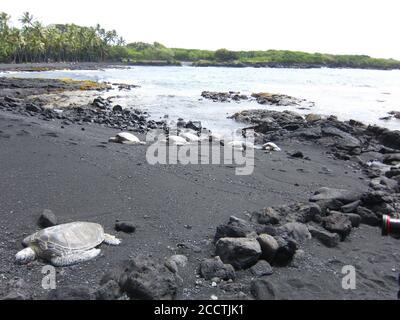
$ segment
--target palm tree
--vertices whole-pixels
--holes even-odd
[[[19,20],[22,24],[22,29],[12,28],[8,25],[10,17],[5,13],[0,13],[0,62],[39,62],[52,60],[55,61],[102,61],[111,56],[122,56],[127,53],[122,47],[125,43],[124,39],[118,35],[115,30],[107,31],[98,24],[94,27],[83,27],[73,24],[59,24],[46,26],[35,20],[33,16],[28,12],[24,12]],[[115,46],[116,50],[109,50]]]
[[[33,15],[32,15],[28,12],[24,12],[22,16],[20,17],[19,21],[22,23],[24,27],[27,27],[32,26],[33,21],[34,19]]]

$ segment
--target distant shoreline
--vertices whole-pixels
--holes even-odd
[[[354,67],[343,65],[334,64],[330,65],[324,64],[285,63],[269,62],[258,62],[252,63],[248,62],[244,63],[240,62],[224,62],[220,63],[216,62],[184,62],[152,61],[136,61],[127,63],[121,62],[78,62],[74,63],[70,62],[60,63],[27,63],[15,64],[11,63],[5,64],[0,64],[0,72],[37,72],[61,70],[94,70],[114,68],[126,68],[136,66],[149,66],[168,67],[172,66],[179,67],[214,67],[237,68],[265,68],[280,69],[284,68],[295,69],[319,69],[323,68],[340,69],[382,70],[383,71],[400,70],[400,66],[396,67],[379,67]]]

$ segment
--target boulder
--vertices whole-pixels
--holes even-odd
[[[312,237],[306,225],[301,223],[295,222],[291,222],[286,224],[278,229],[279,232],[287,235],[299,243],[305,242],[307,240],[311,239]]]
[[[384,146],[395,149],[400,149],[400,131],[395,130],[397,131],[382,130],[381,134],[378,137],[378,139]]]
[[[257,264],[250,268],[250,272],[256,277],[260,277],[272,275],[273,274],[273,270],[271,266],[268,262],[264,260],[261,260],[257,262]]]
[[[132,222],[126,221],[117,221],[115,225],[115,230],[118,232],[130,233],[134,233],[136,231],[136,227]]]
[[[260,244],[256,239],[250,238],[221,238],[216,244],[216,255],[219,256],[224,263],[231,264],[234,268],[238,270],[250,268],[252,266],[257,262],[262,253]]]
[[[351,203],[360,200],[361,196],[362,196],[360,193],[343,189],[339,189],[329,188],[324,187],[315,192],[314,196],[311,197],[310,200],[312,202],[331,200],[337,200],[345,204]]]
[[[278,248],[275,255],[274,261],[273,263],[279,266],[287,266],[292,260],[295,253],[298,248],[298,245],[294,239],[279,236],[275,238],[278,244]]]
[[[346,213],[345,216],[347,216],[351,222],[353,228],[358,228],[360,226],[362,219],[360,215],[352,213]]]
[[[261,212],[254,212],[252,215],[252,220],[260,224],[262,224],[269,225],[267,224],[275,225],[280,223],[281,216],[280,215],[278,211],[277,211],[273,208],[266,208]]]
[[[177,279],[174,274],[161,264],[149,257],[143,256],[136,256],[124,264],[119,270],[123,270],[122,274],[119,275],[119,283],[121,290],[127,294],[131,299],[138,300],[171,300],[175,298],[178,290]]]
[[[349,235],[352,229],[352,224],[349,218],[345,215],[341,213],[337,212],[332,212],[330,216],[324,218],[323,221],[323,225],[325,229],[331,232],[336,233],[340,236],[342,241]]]
[[[365,206],[370,206],[382,203],[388,201],[387,194],[383,191],[378,191],[372,190],[374,191],[370,191],[363,194],[362,199],[362,204]]]
[[[95,98],[92,104],[93,106],[98,108],[102,110],[104,110],[110,107],[110,102],[107,100],[101,97],[96,97],[98,98]]]
[[[277,251],[279,247],[279,245],[275,238],[270,235],[266,234],[261,234],[257,239],[260,245],[262,252],[261,258],[271,263],[274,259]]]
[[[321,215],[322,213],[320,206],[316,203],[309,203],[307,204],[301,204],[295,207],[293,211],[294,211],[290,216],[295,218],[294,222],[295,221],[301,223],[308,223],[315,220],[315,218]]]
[[[296,158],[302,159],[304,158],[304,154],[300,151],[296,151],[291,154],[290,155],[291,157]]]
[[[179,269],[181,268],[185,268],[188,262],[188,258],[186,256],[182,255],[173,255],[166,260],[165,265],[168,269],[174,273],[178,273]]]
[[[330,248],[337,247],[340,241],[340,237],[339,235],[335,233],[331,233],[325,230],[320,229],[312,226],[310,226],[309,229],[310,232],[313,237],[314,238],[318,240],[324,245]]]
[[[341,211],[344,213],[348,213],[355,212],[358,206],[360,205],[361,201],[359,200],[354,202],[353,202],[341,207]]]
[[[235,271],[232,265],[228,264],[224,264],[221,260],[219,256],[212,259],[206,259],[201,262],[199,271],[201,276],[207,280],[211,280],[214,278],[218,278],[226,281],[232,279],[233,281],[236,277]]]
[[[118,105],[115,105],[113,108],[113,112],[118,113],[123,112],[123,110],[122,106]]]
[[[376,214],[370,210],[364,207],[360,206],[357,210],[357,214],[361,217],[361,223],[364,224],[375,227],[380,225],[380,221]]]
[[[228,224],[218,226],[217,229],[214,240],[216,243],[219,239],[224,238],[239,238],[246,237],[250,234],[254,232],[254,230],[250,223],[242,219],[237,218],[232,216],[229,221]]]
[[[306,121],[311,123],[316,122],[322,120],[322,116],[317,114],[308,114],[306,117]]]
[[[58,221],[56,216],[51,210],[45,209],[38,219],[38,225],[43,228],[46,228],[51,227],[57,225]]]

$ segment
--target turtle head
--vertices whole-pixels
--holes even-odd
[[[18,252],[15,257],[17,263],[22,264],[27,264],[35,260],[36,258],[36,254],[34,250],[30,247],[28,247]]]

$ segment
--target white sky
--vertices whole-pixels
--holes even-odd
[[[12,15],[14,24],[17,24],[17,19],[24,11],[28,11],[45,24],[56,23],[74,23],[84,25],[94,25],[98,22],[107,29],[114,29],[129,42],[139,41],[150,42],[158,41],[169,47],[176,47],[210,49],[226,48],[236,50],[252,50],[283,49],[313,52],[355,54],[366,54],[376,57],[400,59],[400,43],[399,39],[400,23],[400,0],[394,0],[197,0],[62,0],[0,0],[0,11],[4,11]]]

